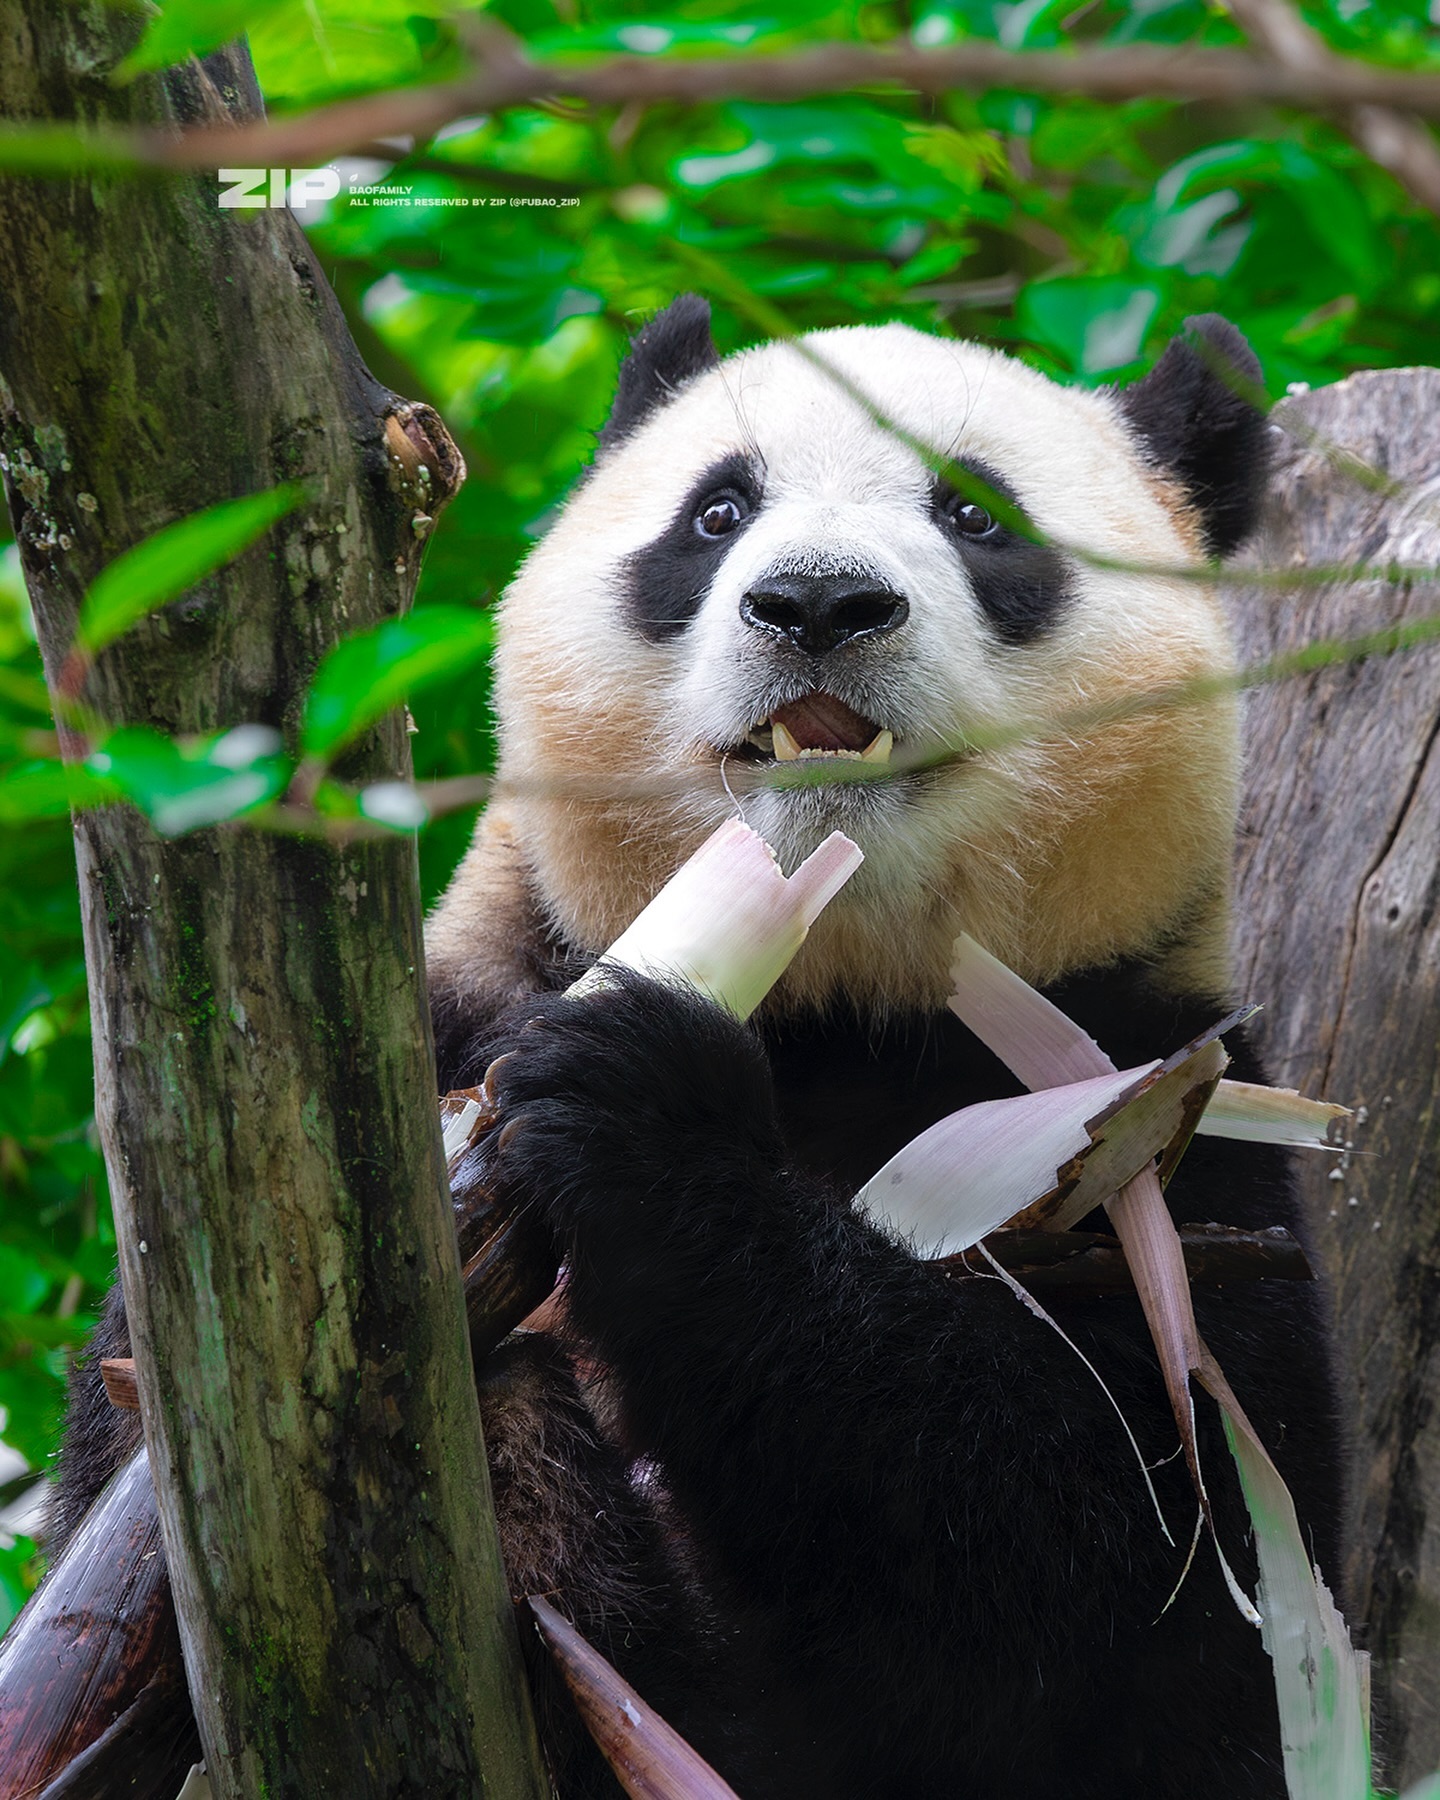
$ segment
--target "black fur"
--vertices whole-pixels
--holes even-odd
[[[1048,545],[1030,541],[998,522],[990,533],[979,537],[959,530],[952,518],[957,490],[941,476],[932,485],[931,510],[957,551],[973,593],[1003,642],[1011,646],[1030,642],[1054,622],[1070,596],[1071,567],[1062,553]],[[986,464],[970,458],[961,465],[1014,506],[1021,504],[1011,484]]]
[[[597,448],[600,456],[612,451],[649,416],[692,379],[717,364],[718,359],[711,335],[709,303],[699,296],[684,293],[653,318],[638,332],[620,369],[616,397],[609,416],[598,437]]]
[[[121,1286],[116,1279],[82,1357],[78,1359],[70,1374],[64,1434],[57,1463],[47,1526],[46,1549],[52,1563],[112,1474],[128,1460],[143,1439],[139,1411],[118,1408],[111,1403],[98,1371],[101,1360],[113,1357],[127,1357],[131,1354]]]
[[[718,570],[763,499],[763,473],[749,455],[737,452],[718,460],[697,477],[660,537],[627,558],[624,567],[626,614],[641,635],[653,643],[675,636],[694,618]],[[741,503],[747,517],[727,534],[714,539],[701,535],[695,519],[709,499],[730,495]]]
[[[491,1138],[490,1181],[548,1223],[569,1263],[569,1311],[582,1351],[608,1372],[615,1436],[654,1470],[691,1546],[691,1607],[725,1622],[691,1680],[667,1678],[666,1709],[743,1796],[891,1800],[954,1796],[1280,1796],[1283,1791],[1270,1673],[1257,1634],[1236,1615],[1207,1551],[1162,1619],[1184,1552],[1164,1544],[1110,1404],[1073,1354],[997,1282],[948,1282],[854,1212],[845,1198],[895,1145],[945,1109],[1015,1087],[958,1022],[915,1021],[878,1041],[844,1016],[786,1030],[770,1050],[710,1005],[635,978],[587,1000],[536,997],[478,1052],[514,1051],[497,1076],[505,1129]],[[1279,1284],[1198,1295],[1202,1327],[1293,1485],[1323,1566],[1338,1567],[1322,1328],[1313,1291]],[[1137,1301],[1093,1298],[1051,1308],[1101,1370],[1153,1462],[1174,1449],[1174,1429]],[[1170,1191],[1178,1217],[1296,1225],[1280,1157],[1209,1140],[1195,1147]],[[1139,968],[1072,982],[1062,997],[1122,1061],[1182,1043],[1215,1010],[1156,999]],[[1229,1552],[1244,1567],[1245,1522],[1219,1428],[1207,1417],[1203,1443]],[[1175,1537],[1186,1541],[1194,1506],[1178,1458],[1155,1475]],[[1237,1074],[1257,1074],[1242,1045]]]
[[[1173,340],[1153,369],[1142,380],[1116,393],[1122,412],[1160,467],[1179,478],[1200,518],[1207,550],[1215,558],[1231,554],[1250,534],[1257,523],[1268,463],[1268,442],[1260,364],[1238,329],[1217,314],[1206,314],[1186,319],[1186,334]]]
[[[552,1338],[521,1331],[491,1356],[478,1374],[481,1415],[506,1570],[515,1601],[537,1592],[557,1602],[591,1643],[613,1661],[625,1662],[656,1705],[676,1704],[686,1685],[718,1668],[715,1622],[702,1606],[685,1605],[684,1548],[673,1535],[662,1532],[653,1507],[631,1488],[624,1456],[600,1431],[568,1357]],[[551,1662],[532,1633],[523,1632],[540,1733],[561,1800],[608,1800],[617,1793]]]

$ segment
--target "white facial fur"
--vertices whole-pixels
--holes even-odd
[[[1070,599],[1032,642],[1006,644],[974,597],[960,555],[929,509],[930,475],[919,456],[791,345],[746,350],[687,385],[599,462],[505,597],[497,681],[503,784],[491,828],[518,840],[553,921],[578,948],[603,949],[699,838],[732,810],[716,756],[784,702],[821,687],[894,732],[900,762],[978,736],[999,746],[947,764],[918,787],[913,776],[783,793],[732,762],[728,773],[747,816],[790,866],[835,825],[856,837],[866,866],[818,924],[776,1003],[819,1000],[839,989],[873,1009],[942,1003],[951,940],[964,927],[1037,980],[1164,944],[1177,984],[1223,988],[1224,914],[1236,789],[1235,711],[1228,699],[1087,723],[1086,711],[1229,667],[1229,643],[1213,595],[1199,582],[1074,565]],[[814,333],[804,343],[900,427],[942,455],[981,461],[1009,483],[1050,541],[1114,561],[1172,566],[1199,561],[1197,531],[1176,490],[1149,468],[1110,396],[1063,388],[997,353],[893,325]],[[700,473],[731,451],[763,458],[764,503],[731,543],[691,622],[662,641],[647,640],[627,614],[624,560],[658,538]],[[743,620],[740,600],[768,570],[837,566],[865,569],[910,606],[900,628],[805,663]]]

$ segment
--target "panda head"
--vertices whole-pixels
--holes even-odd
[[[1197,567],[1245,537],[1260,501],[1265,425],[1249,398],[1259,372],[1243,339],[1221,319],[1195,319],[1143,382],[1115,393],[1064,388],[996,351],[895,326],[838,328],[717,358],[704,302],[686,295],[646,326],[632,346],[592,469],[503,601],[497,692],[502,754],[498,810],[551,930],[580,951],[602,950],[697,842],[738,805],[789,867],[836,827],[859,841],[867,863],[812,933],[776,1003],[818,1003],[841,993],[871,1010],[939,1004],[952,940],[962,927],[1038,981],[1137,955],[1175,990],[1223,992],[1225,907],[1236,800],[1236,720],[1231,700],[1135,710],[1136,698],[1228,669],[1231,652],[1215,596],[1204,580],[1114,566]],[[965,474],[960,488],[933,470],[937,457]],[[823,779],[796,781],[784,764],[813,765]]]

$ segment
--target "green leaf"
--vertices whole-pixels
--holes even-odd
[[[283,6],[267,6],[259,17],[248,18],[244,25],[258,77],[269,100],[282,98],[292,106],[306,105],[347,92],[409,85],[423,76],[425,63],[412,15],[436,15],[453,9],[442,0],[302,0],[290,0]]]
[[[417,690],[465,670],[486,658],[493,644],[492,616],[456,607],[427,607],[345,640],[329,653],[318,671],[307,702],[302,731],[302,751],[307,757],[330,758],[382,715]]]
[[[94,772],[53,759],[10,770],[0,775],[0,825],[62,817],[72,809],[104,804],[116,798],[117,790],[113,784],[98,778]]]
[[[6,1244],[0,1244],[0,1312],[23,1314],[33,1312],[45,1298],[51,1287],[50,1277],[34,1258]]]
[[[64,1402],[64,1387],[59,1356],[29,1337],[15,1335],[11,1322],[0,1315],[0,1405],[5,1412],[4,1441],[36,1467],[41,1467],[48,1456]],[[17,1353],[25,1344],[45,1353],[24,1359]]]
[[[1119,279],[1067,277],[1029,285],[1020,296],[1019,310],[1022,323],[1041,341],[1060,351],[1080,375],[1096,375],[1127,366],[1140,358],[1148,328],[1162,302],[1158,287]]]
[[[140,619],[177,597],[209,574],[233,559],[304,500],[306,489],[293,483],[213,506],[158,531],[108,564],[91,586],[82,605],[77,632],[77,645],[92,655],[130,629]]]
[[[28,1018],[52,1000],[52,990],[36,963],[25,964],[13,957],[7,970],[0,973],[0,1064],[4,1061],[10,1050],[15,1033]]]
[[[86,768],[107,780],[144,811],[161,836],[175,836],[246,814],[280,795],[288,782],[292,767],[282,755],[279,734],[267,727],[248,724],[211,738],[181,743],[147,728],[124,728],[111,733],[86,761]]]
[[[0,1632],[5,1631],[38,1584],[42,1562],[36,1541],[21,1535],[10,1546],[0,1546]]]
[[[115,79],[124,83],[144,71],[169,67],[241,37],[267,14],[283,10],[291,0],[203,0],[169,0],[161,14],[153,18],[142,40],[115,72]]]
[[[49,695],[43,679],[0,665],[0,703],[35,713],[47,720],[51,715]]]

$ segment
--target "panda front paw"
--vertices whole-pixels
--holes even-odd
[[[486,1079],[497,1117],[486,1146],[486,1183],[501,1203],[541,1218],[571,1261],[590,1224],[617,1249],[640,1230],[649,1238],[668,1233],[677,1213],[698,1222],[716,1204],[734,1205],[736,1185],[778,1166],[782,1156],[769,1064],[756,1038],[722,1009],[691,993],[621,970],[613,985],[579,998],[546,995],[521,1004],[500,1036]]]

